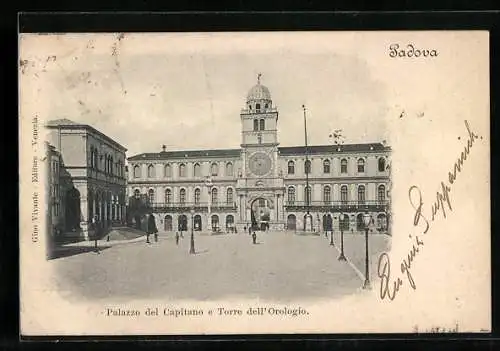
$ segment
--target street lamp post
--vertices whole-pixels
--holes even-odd
[[[346,258],[344,254],[343,229],[343,223],[345,216],[342,212],[339,216],[339,227],[341,235],[341,250],[340,255],[338,258],[339,261],[346,261]]]
[[[365,228],[365,280],[363,285],[363,289],[371,289],[371,286],[369,276],[369,266],[368,245],[368,237],[369,225],[371,220],[371,216],[366,211],[363,217]]]
[[[336,246],[334,245],[333,230],[333,225],[332,223],[330,230],[331,235],[330,244],[332,246]],[[325,218],[329,218],[328,216]],[[327,226],[326,229],[328,228]]]
[[[195,211],[193,207],[191,210],[190,209],[192,223],[191,228],[190,248],[190,254],[195,254],[194,237],[194,215]]]

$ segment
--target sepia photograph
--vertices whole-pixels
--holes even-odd
[[[28,335],[193,334],[277,333],[452,332],[490,331],[489,150],[488,35],[483,32],[280,32],[272,33],[122,33],[21,34],[19,66],[20,94],[20,171],[31,176],[20,181],[21,207],[21,330]],[[461,51],[463,41],[476,50]],[[467,238],[473,227],[476,240]],[[477,259],[468,260],[472,251]]]

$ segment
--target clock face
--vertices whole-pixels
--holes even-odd
[[[249,162],[250,170],[256,175],[261,176],[266,174],[270,171],[272,164],[271,158],[265,153],[261,152],[257,152],[251,156]]]

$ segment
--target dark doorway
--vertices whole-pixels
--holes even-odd
[[[172,231],[172,217],[170,215],[166,215],[164,219],[164,230],[167,231]]]
[[[178,230],[181,231],[187,231],[187,216],[185,215],[180,215],[178,218]]]
[[[343,219],[339,221],[339,229],[344,231],[348,231],[350,226],[349,223],[349,216],[345,214]]]
[[[332,217],[330,214],[327,214],[323,215],[323,231],[332,231],[333,226],[333,222]]]
[[[200,215],[195,215],[194,218],[194,230],[199,231],[203,230],[202,229],[202,220]]]
[[[293,214],[289,214],[287,218],[287,229],[290,230],[296,230],[296,216]]]
[[[79,229],[80,227],[81,210],[80,207],[80,193],[74,186],[66,192],[65,201],[65,212],[66,226],[66,230],[73,231]]]
[[[363,219],[363,213],[362,215],[361,213],[357,215],[356,220],[356,229],[359,231],[361,231],[365,229],[365,227]]]

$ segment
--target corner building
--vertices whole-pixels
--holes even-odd
[[[240,148],[175,151],[163,151],[156,153],[144,153],[128,158],[129,170],[128,195],[136,197],[146,196],[157,218],[158,227],[165,231],[190,230],[191,226],[197,231],[242,231],[250,225],[257,229],[305,231],[305,217],[308,211],[312,216],[312,231],[338,230],[340,225],[347,231],[363,230],[363,215],[367,210],[372,216],[375,230],[387,233],[390,216],[390,171],[389,165],[390,148],[381,143],[280,147],[277,136],[278,122],[278,110],[273,104],[270,92],[260,81],[248,91],[245,107],[240,112],[242,144]],[[339,213],[345,213],[341,224]]]
[[[57,155],[57,162],[54,168],[57,179],[57,184],[53,184],[55,193],[54,200],[54,217],[58,217],[57,224],[64,237],[77,237],[83,239],[89,239],[94,233],[89,233],[91,220],[95,215],[102,223],[106,230],[114,226],[122,226],[125,221],[126,201],[125,197],[126,191],[125,156],[126,149],[114,140],[89,125],[75,122],[68,119],[49,120],[45,126],[48,131],[48,140],[51,146],[51,153]]]

